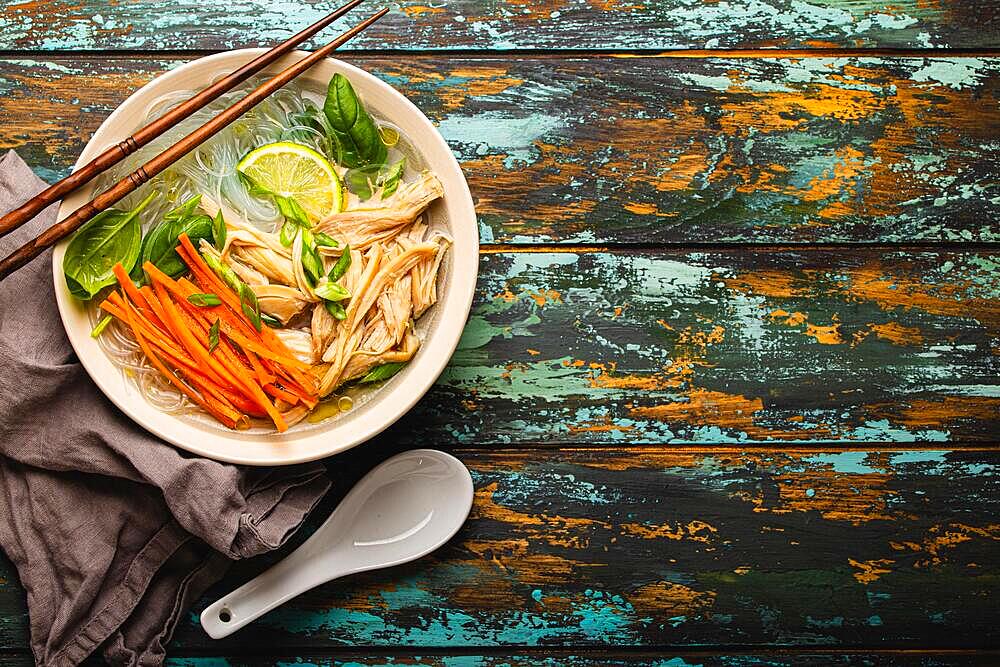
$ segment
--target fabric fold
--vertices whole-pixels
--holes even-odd
[[[51,252],[47,252],[0,284],[0,543],[17,568],[28,599],[32,648],[38,665],[74,666],[103,645],[106,660],[119,665],[159,665],[176,623],[199,595],[223,574],[230,559],[251,557],[280,547],[330,487],[321,463],[274,469],[246,468],[192,456],[158,440],[135,425],[100,392],[75,358],[58,316],[51,276]],[[6,212],[45,187],[12,150],[0,159],[0,212]],[[22,228],[0,240],[0,252],[4,255],[55,222],[55,205]]]

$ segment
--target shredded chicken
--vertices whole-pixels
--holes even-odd
[[[308,330],[289,328],[281,328],[275,330],[275,334],[289,349],[294,354],[296,358],[305,363],[314,365],[319,361],[319,357],[314,353],[311,340],[311,335]]]
[[[363,250],[376,243],[392,239],[407,225],[411,224],[432,202],[443,195],[443,188],[436,176],[429,172],[424,172],[416,181],[400,185],[396,193],[385,202],[385,206],[373,208],[359,208],[337,213],[327,218],[317,225],[318,230],[326,233],[343,242],[349,243],[351,247]]]
[[[410,361],[421,343],[414,331],[414,321],[437,301],[437,277],[444,256],[452,240],[439,232],[430,232],[421,215],[444,191],[435,175],[425,172],[415,182],[402,184],[394,195],[376,207],[354,209],[330,216],[314,227],[338,240],[340,247],[318,247],[327,273],[344,251],[345,244],[350,246],[351,264],[338,282],[351,296],[341,303],[346,314],[342,321],[335,318],[316,294],[301,262],[303,241],[301,233],[289,249],[282,245],[278,234],[261,231],[229,209],[203,197],[202,208],[213,217],[221,209],[227,228],[227,240],[222,253],[212,250],[255,290],[262,311],[287,324],[307,312],[307,325],[275,330],[297,357],[310,364],[320,381],[320,395],[324,397],[346,382],[360,377],[381,364]],[[283,414],[290,421],[304,418],[293,408]]]
[[[258,298],[260,310],[279,319],[283,325],[287,323],[312,302],[297,289],[284,285],[268,284],[266,285],[250,285]]]

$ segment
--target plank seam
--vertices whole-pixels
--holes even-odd
[[[557,59],[586,58],[598,59],[619,58],[729,59],[796,59],[842,57],[931,58],[973,57],[978,58],[1000,58],[1000,48],[848,48],[776,49],[615,49],[611,50],[575,49],[556,50],[548,49],[349,49],[338,52],[343,56],[367,58],[372,57],[398,57],[401,53],[413,57],[434,57],[480,59],[507,59],[515,57]],[[81,50],[25,49],[0,49],[0,58],[77,60],[114,58],[131,59],[172,59],[201,57],[229,50],[221,49],[172,49],[160,51],[145,49],[103,49]],[[233,46],[233,48],[242,48],[258,45]]]
[[[462,445],[440,445],[440,447],[453,453],[480,455],[486,452],[490,454],[517,454],[534,451],[557,451],[569,453],[633,452],[642,451],[671,454],[752,453],[820,453],[835,450],[839,452],[867,452],[876,451],[885,453],[931,451],[982,452],[1000,452],[1000,443],[964,443],[956,442],[912,443],[854,443],[846,444],[809,442],[803,444],[786,442],[745,444],[727,443],[696,445],[689,444],[673,445],[668,443],[654,444],[614,445],[596,444],[592,446],[576,444],[533,442],[515,446],[505,445],[492,445],[486,441],[475,446]]]
[[[427,647],[387,646],[371,646],[319,647],[296,643],[292,644],[284,643],[280,652],[272,652],[255,647],[228,646],[224,652],[212,647],[182,647],[172,652],[174,657],[245,656],[281,658],[294,653],[304,653],[315,656],[339,656],[388,655],[412,657],[425,656],[457,656],[474,654],[494,657],[513,656],[562,656],[595,657],[620,655],[634,658],[660,656],[667,652],[680,657],[744,656],[765,655],[794,657],[818,654],[843,655],[872,655],[889,656],[929,654],[945,656],[989,656],[1000,655],[1000,650],[989,644],[982,648],[973,646],[965,647],[946,646],[941,648],[925,647],[914,648],[905,646],[883,647],[812,645],[806,647],[765,645],[714,645],[710,648],[694,648],[667,644],[644,646],[507,646]],[[0,650],[4,654],[10,650]]]
[[[908,241],[904,243],[869,242],[847,243],[840,242],[790,243],[714,242],[644,243],[565,244],[551,243],[529,244],[506,244],[488,243],[480,245],[480,253],[485,254],[514,253],[582,253],[617,252],[638,252],[645,253],[717,250],[738,250],[749,249],[762,252],[851,251],[855,250],[900,252],[913,251],[978,251],[989,252],[1000,250],[1000,242],[971,242],[937,241],[918,242]]]

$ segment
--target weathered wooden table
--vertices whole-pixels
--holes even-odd
[[[473,471],[478,493],[470,522],[445,550],[412,565],[331,584],[305,595],[226,641],[212,642],[186,618],[169,647],[173,665],[390,664],[579,665],[996,664],[1000,657],[1000,287],[1000,5],[994,0],[453,0],[405,4],[342,55],[398,87],[433,119],[462,161],[476,198],[484,244],[477,301],[460,349],[436,387],[402,423],[378,440],[335,460],[340,490],[382,457],[411,446],[434,446],[455,452]],[[66,173],[95,127],[128,93],[168,68],[214,50],[270,43],[319,17],[331,4],[258,0],[175,1],[7,0],[0,24],[0,148],[15,148],[48,180]],[[0,650],[5,665],[29,663],[24,595],[8,562],[0,589]],[[264,566],[256,561],[238,566],[221,592]]]

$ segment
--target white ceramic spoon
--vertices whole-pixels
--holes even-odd
[[[473,484],[468,469],[453,456],[434,450],[413,450],[391,458],[379,465],[358,482],[319,529],[290,555],[251,581],[207,607],[201,614],[201,623],[208,635],[216,639],[225,637],[262,615],[303,592],[328,581],[351,574],[398,565],[422,557],[446,543],[463,524],[472,506]]]

